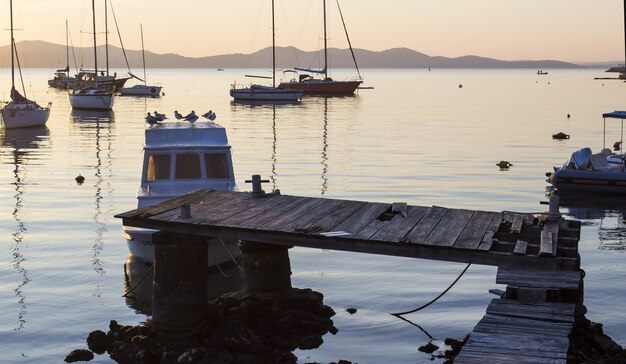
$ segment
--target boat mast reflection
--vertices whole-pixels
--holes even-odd
[[[24,201],[27,171],[25,167],[30,161],[29,152],[42,146],[41,142],[49,137],[49,130],[46,126],[20,129],[5,129],[2,135],[2,147],[11,149],[11,162],[14,181],[11,183],[14,187],[14,192],[15,204],[12,212],[12,216],[17,225],[11,235],[13,242],[11,249],[11,264],[20,277],[20,282],[13,290],[16,296],[18,305],[17,320],[14,330],[18,331],[24,329],[26,322],[26,316],[28,312],[27,299],[24,290],[25,286],[30,282],[25,264],[27,260],[22,251],[23,242],[26,237],[28,230],[25,222],[22,217],[22,210],[24,207]]]
[[[328,157],[327,153],[328,145],[328,97],[324,97],[324,103],[323,124],[322,147],[321,157],[322,171],[321,177],[322,181],[321,195],[323,195],[327,192],[328,186],[328,178],[327,174],[328,170]]]

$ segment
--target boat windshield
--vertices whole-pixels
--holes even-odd
[[[197,179],[201,178],[200,159],[199,154],[195,153],[187,153],[183,154],[176,154],[176,164],[175,179]]]
[[[148,163],[146,177],[147,181],[168,180],[170,174],[171,156],[168,154],[154,154],[148,156]]]
[[[206,153],[204,155],[207,178],[224,179],[229,178],[229,173],[227,157],[226,153]]]

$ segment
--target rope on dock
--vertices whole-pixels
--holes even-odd
[[[471,265],[471,263],[468,263],[467,265],[456,279],[440,294],[432,300],[429,302],[415,309],[403,312],[396,313],[392,313],[390,314],[398,317],[407,314],[413,313],[421,310],[427,307],[438,300],[448,292],[460,279]]]

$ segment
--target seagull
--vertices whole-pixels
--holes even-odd
[[[152,126],[153,125],[155,125],[159,123],[159,121],[156,117],[152,116],[150,112],[148,112],[146,117],[145,119],[148,124]]]
[[[179,119],[183,119],[183,117],[178,111],[174,111],[174,115],[176,119],[181,120]]]
[[[184,117],[184,120],[189,121],[191,123],[195,122],[198,118],[198,116],[194,113],[196,112],[192,110],[191,113],[190,113]]]
[[[158,113],[157,111],[154,111],[154,117],[159,121],[163,121],[167,118],[165,114]]]
[[[210,120],[211,121],[215,120],[216,116],[216,114],[210,110],[208,112],[202,115],[204,117]]]

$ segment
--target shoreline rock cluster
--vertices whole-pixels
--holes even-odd
[[[285,293],[249,293],[242,291],[224,295],[208,303],[203,321],[190,332],[176,340],[162,340],[162,334],[156,333],[149,321],[143,325],[129,326],[119,325],[114,319],[110,323],[108,332],[97,330],[90,333],[87,339],[88,349],[76,349],[66,357],[65,362],[86,361],[93,359],[93,353],[100,354],[108,353],[112,359],[121,364],[146,364],[150,363],[171,364],[213,363],[227,364],[231,363],[246,364],[258,363],[295,364],[298,358],[291,352],[296,349],[313,349],[319,347],[323,342],[322,336],[329,332],[334,335],[338,331],[330,318],[336,314],[333,309],[323,304],[323,294],[307,289],[293,289]],[[348,364],[350,361],[339,361]]]

